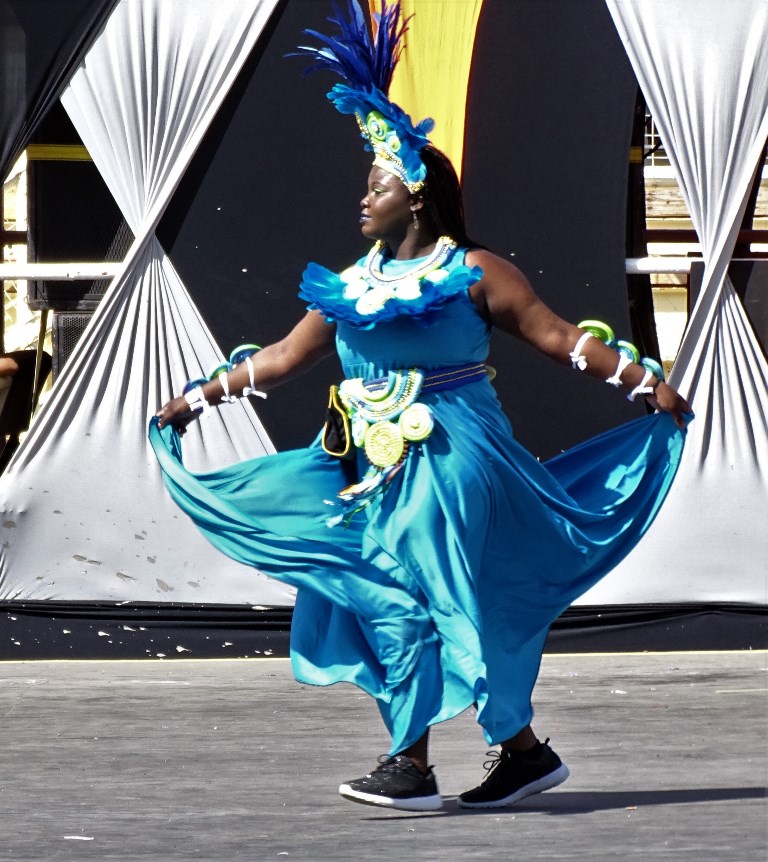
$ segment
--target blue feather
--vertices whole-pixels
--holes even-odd
[[[299,46],[294,53],[287,55],[308,57],[315,62],[304,71],[305,75],[321,70],[331,71],[354,88],[365,89],[375,88],[386,94],[389,89],[394,71],[401,54],[403,38],[406,32],[409,19],[401,22],[401,1],[390,3],[386,0],[382,0],[381,13],[374,16],[376,27],[375,39],[370,36],[366,18],[357,0],[347,0],[347,13],[345,18],[336,0],[333,0],[333,14],[327,20],[338,28],[337,35],[325,35],[310,29],[304,30],[305,34],[319,41],[323,47]]]
[[[325,35],[313,30],[304,30],[305,34],[319,41],[319,47],[300,46],[292,56],[309,57],[314,62],[305,70],[304,75],[321,70],[330,70],[343,81],[334,85],[327,96],[340,113],[356,115],[359,123],[366,124],[370,112],[376,112],[381,115],[388,130],[384,139],[374,139],[367,129],[362,131],[366,149],[373,150],[384,163],[385,168],[399,176],[412,192],[417,190],[426,178],[426,168],[419,154],[429,142],[427,135],[435,125],[430,118],[415,124],[407,114],[387,97],[394,71],[400,58],[409,19],[402,20],[401,0],[381,0],[381,11],[373,15],[373,37],[368,31],[366,18],[357,0],[347,0],[347,14],[343,15],[337,0],[333,0],[333,15],[327,20],[338,28],[335,35]]]
[[[356,308],[356,301],[344,297],[343,292],[345,284],[336,273],[316,263],[309,263],[303,274],[298,296],[308,303],[308,309],[320,311],[328,321],[344,322],[356,328],[366,330],[373,329],[377,324],[398,319],[410,319],[422,326],[431,326],[435,321],[438,313],[447,303],[467,294],[466,290],[482,278],[483,272],[480,267],[469,267],[465,264],[455,267],[443,281],[436,283],[426,279],[421,281],[421,296],[412,300],[392,298],[376,313],[361,315]]]
[[[377,27],[377,32],[375,44],[375,69],[378,89],[387,94],[394,71],[402,51],[404,37],[410,17],[401,23],[401,0],[397,0],[393,5],[388,5],[386,0],[382,0],[382,6],[381,13],[374,16]]]
[[[426,175],[426,169],[419,156],[421,149],[429,143],[428,134],[434,126],[434,121],[430,118],[426,118],[414,126],[409,115],[394,103],[389,101],[383,92],[373,87],[370,91],[359,90],[336,83],[328,94],[329,99],[339,113],[346,114],[360,113],[363,117],[372,111],[378,111],[387,117],[390,124],[397,128],[398,134],[403,145],[399,153],[408,174],[413,179],[423,180]],[[365,149],[372,149],[368,143]]]

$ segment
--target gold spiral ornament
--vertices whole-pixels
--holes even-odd
[[[400,429],[405,440],[412,442],[421,442],[430,436],[434,427],[434,418],[429,407],[420,403],[415,403],[406,408],[402,413],[399,419]]]
[[[403,456],[405,451],[405,442],[402,431],[398,425],[389,421],[380,421],[370,426],[365,436],[364,449],[368,460],[375,466],[381,468],[391,467],[397,464]]]

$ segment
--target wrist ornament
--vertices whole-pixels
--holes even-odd
[[[584,345],[590,338],[595,337],[592,332],[586,331],[581,335],[573,349],[569,354],[573,369],[576,370],[585,371],[587,367],[587,359],[581,352]]]
[[[230,394],[229,387],[228,373],[231,367],[227,361],[216,366],[210,373],[208,377],[209,380],[217,379],[221,385],[223,392],[220,400],[224,403],[234,403],[238,398]]]
[[[243,388],[242,397],[246,397],[252,395],[266,399],[268,395],[264,392],[255,388],[254,375],[254,367],[251,355],[247,355],[244,360],[249,376],[249,385]]]
[[[664,381],[664,372],[660,363],[649,357],[641,357],[639,351],[633,343],[624,340],[616,339],[613,329],[607,324],[596,320],[584,320],[577,325],[586,332],[579,340],[571,355],[573,367],[582,370],[586,370],[586,359],[579,354],[588,334],[598,338],[611,348],[616,350],[619,356],[616,372],[605,381],[616,387],[622,384],[621,376],[628,365],[635,363],[640,365],[645,369],[646,373],[641,384],[633,389],[627,397],[632,401],[639,394],[653,394],[657,386]],[[658,377],[657,382],[651,386],[647,385],[652,376]]]
[[[204,417],[212,411],[212,407],[208,402],[203,393],[202,387],[198,384],[184,390],[183,396],[192,412],[201,412]]]
[[[195,410],[200,409],[205,413],[212,408],[202,395],[202,385],[217,378],[223,389],[221,401],[225,403],[232,403],[243,397],[250,395],[256,395],[263,398],[267,398],[266,393],[255,389],[254,368],[251,357],[261,348],[254,344],[244,344],[236,348],[231,352],[229,360],[217,364],[206,377],[188,381],[184,388],[184,396],[191,408]],[[236,365],[245,362],[249,375],[249,385],[244,387],[240,396],[230,394],[228,374]],[[197,406],[193,406],[190,402],[190,397]]]
[[[633,402],[638,395],[653,395],[656,387],[662,380],[658,380],[656,384],[648,385],[650,380],[654,375],[652,371],[646,370],[644,376],[639,384],[631,390],[627,397],[628,400]]]

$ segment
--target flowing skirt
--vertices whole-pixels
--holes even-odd
[[[659,510],[680,461],[685,436],[667,413],[633,421],[592,439],[542,465],[515,441],[490,384],[484,382],[425,397],[436,418],[435,429],[425,444],[414,447],[384,495],[345,525],[327,526],[338,491],[351,481],[347,470],[317,444],[201,474],[190,473],[183,467],[180,437],[174,429],[151,423],[149,434],[171,496],[213,544],[228,556],[299,588],[291,632],[292,666],[298,680],[317,686],[349,681],[375,698],[392,739],[391,754],[416,741],[428,726],[453,717],[474,703],[487,741],[492,745],[515,735],[532,720],[531,696],[549,626],[560,613],[618,563],[637,543]]]

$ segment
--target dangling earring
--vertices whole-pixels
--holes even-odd
[[[416,211],[414,210],[412,213],[412,219],[414,226],[415,229],[418,230],[420,225],[419,226],[419,221],[418,216]]]

